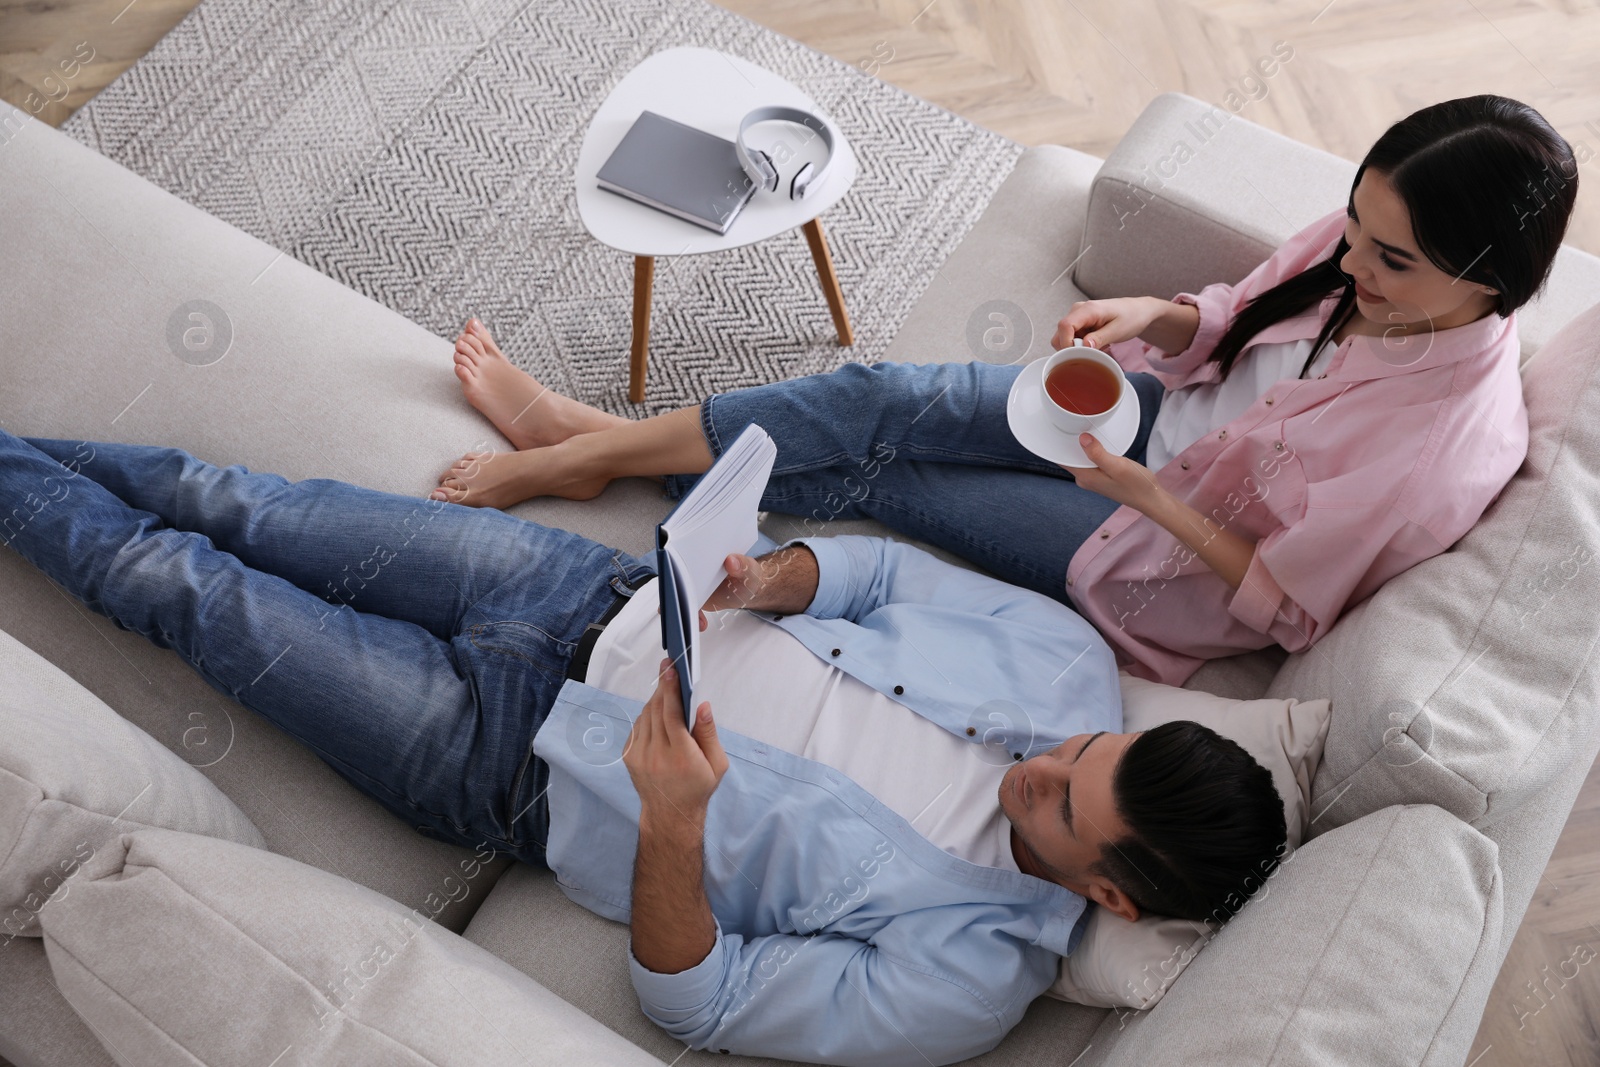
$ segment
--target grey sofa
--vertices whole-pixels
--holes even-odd
[[[1519,314],[1531,439],[1527,463],[1469,536],[1357,606],[1313,649],[1294,656],[1273,649],[1207,664],[1186,686],[1232,696],[1330,697],[1334,716],[1313,795],[1313,834],[1264,895],[1225,927],[1150,1012],[1120,1012],[1042,999],[982,1064],[1331,1063],[1463,1063],[1497,972],[1600,741],[1596,567],[1558,566],[1595,533],[1600,485],[1600,426],[1573,413],[1600,407],[1600,259],[1566,247],[1542,297]],[[6,254],[0,268],[0,425],[17,434],[176,445],[206,459],[299,478],[330,477],[422,498],[443,465],[469,448],[508,446],[459,396],[447,341],[159,189],[54,130],[30,121],[0,149],[0,209]],[[908,317],[887,356],[910,361],[969,359],[968,317],[990,299],[1015,303],[1031,322],[1030,358],[1047,353],[1055,322],[1076,299],[1176,292],[1240,278],[1294,232],[1344,200],[1355,166],[1182,94],[1155,98],[1107,160],[1055,145],[1030,148]],[[415,906],[470,853],[421,837],[336,776],[309,751],[207,685],[178,658],[73,603],[14,553],[0,551],[0,626],[202,772],[250,817],[271,850]],[[626,929],[566,901],[549,873],[498,860],[486,866],[434,921],[506,961],[653,1058],[685,1066],[738,1059],[684,1048],[641,1015],[626,974]],[[0,1053],[20,1067],[116,1062],[60,995],[38,939],[16,938],[0,956]],[[640,552],[668,503],[652,485],[628,482],[589,503],[531,502],[512,513]],[[192,298],[214,301],[232,321],[232,350],[209,367],[178,360],[165,342],[170,312]],[[1211,139],[1167,181],[1152,166],[1206,122]],[[535,1045],[521,1049],[525,1063],[559,1062]]]

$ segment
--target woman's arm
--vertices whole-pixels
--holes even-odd
[[[1236,591],[1242,584],[1255,554],[1256,543],[1219,528],[1213,532],[1207,528],[1205,517],[1163,487],[1149,468],[1125,456],[1111,453],[1093,434],[1085,432],[1079,435],[1080,444],[1094,466],[1086,468],[1067,467],[1081,486],[1140,512],[1170,532],[1207,564]]]
[[[1180,353],[1189,347],[1198,329],[1200,318],[1199,309],[1194,305],[1182,304],[1156,297],[1143,298],[1160,306],[1151,325],[1138,335],[1140,340],[1162,350],[1170,355]]]
[[[1162,492],[1144,513],[1175,536],[1235,590],[1241,586],[1255,553],[1256,543],[1224,529],[1208,530],[1204,516],[1169,493]]]

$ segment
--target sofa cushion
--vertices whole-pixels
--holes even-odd
[[[1312,782],[1320,759],[1332,711],[1327,700],[1296,701],[1291,699],[1239,700],[1153,682],[1119,671],[1124,732],[1143,731],[1169,721],[1193,720],[1238,743],[1270,771],[1284,804],[1288,849],[1299,847],[1312,816],[1309,807]],[[1220,925],[1149,914],[1132,923],[1098,907],[1090,912],[1083,939],[1075,952],[1061,960],[1059,979],[1046,993],[1061,999],[1095,1006],[1149,1008],[1156,1003]]]
[[[1600,310],[1597,304],[1563,328],[1523,370],[1530,431],[1527,460],[1474,527],[1449,550],[1402,573],[1345,615],[1313,648],[1288,657],[1268,691],[1273,696],[1322,695],[1333,702],[1334,717],[1313,794],[1321,832],[1392,804],[1432,802],[1473,823],[1520,805],[1571,763],[1590,754],[1600,723],[1600,665],[1592,653],[1600,633],[1600,561],[1592,533],[1600,524],[1600,424],[1588,414],[1600,408]]]
[[[0,675],[6,682],[0,697],[0,878],[0,937],[37,936],[40,912],[67,897],[76,886],[103,873],[117,851],[109,846],[122,832],[154,825],[264,847],[262,836],[245,814],[201,773],[121,717],[58,668],[0,630]]]
[[[83,1021],[73,1012],[55,985],[41,937],[6,939],[0,946],[0,1062],[20,1067],[116,1067],[116,1063]]]
[[[113,869],[81,885],[42,916],[46,952],[57,984],[67,1001],[121,1061],[132,1063],[267,1063],[291,1048],[296,1063],[475,1064],[512,1061],[531,1064],[660,1067],[653,1059],[502,961],[410,909],[344,879],[269,852],[173,831],[148,830],[122,835],[105,849],[118,860]]]
[[[1484,835],[1435,806],[1391,807],[1315,837],[1288,857],[1265,887],[1214,938],[1150,1012],[1114,1011],[1091,1038],[1104,1062],[1153,1065],[1258,1063],[1403,1065],[1464,1063],[1501,958],[1502,898],[1497,849]]]

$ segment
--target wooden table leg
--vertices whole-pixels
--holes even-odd
[[[646,371],[648,354],[649,319],[653,284],[653,256],[635,256],[634,294],[630,367],[629,400],[637,404],[644,400]]]
[[[836,328],[840,345],[847,346],[853,345],[853,332],[825,237],[818,218],[805,223],[803,227]]]

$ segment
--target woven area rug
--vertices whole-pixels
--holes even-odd
[[[64,124],[64,132],[177,195],[449,339],[472,314],[484,319],[513,361],[558,389],[619,414],[655,413],[722,391],[880,358],[907,313],[1013,166],[1023,147],[788,38],[699,0],[205,0],[145,57]],[[850,193],[822,217],[855,331],[855,345],[840,348],[804,237],[798,230],[740,250],[660,260],[656,271],[647,402],[637,407],[626,400],[633,257],[601,245],[586,233],[577,214],[572,168],[589,120],[616,82],[648,55],[676,45],[701,45],[739,55],[796,83],[840,123],[861,163]]]

